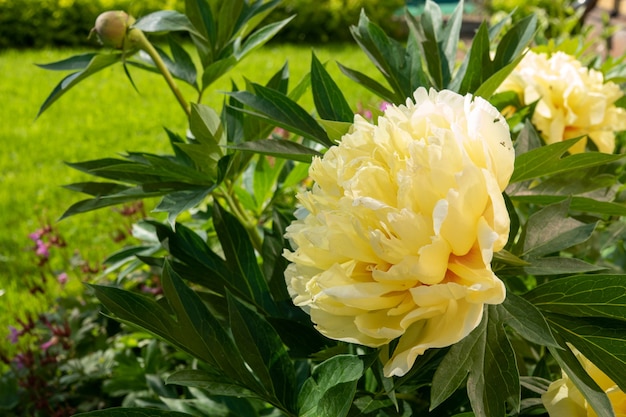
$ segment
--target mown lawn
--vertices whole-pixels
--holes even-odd
[[[53,88],[66,74],[39,69],[33,64],[52,62],[83,51],[71,50],[41,50],[37,51],[0,51],[0,97],[2,101],[0,108],[0,226],[0,338],[4,341],[16,314],[47,309],[59,289],[53,279],[46,295],[28,293],[28,284],[37,280],[42,270],[36,264],[32,240],[27,236],[47,223],[52,224],[67,241],[66,259],[54,260],[50,274],[63,272],[75,251],[83,258],[95,264],[119,247],[112,238],[122,219],[110,208],[56,222],[64,210],[82,197],[61,187],[65,184],[87,180],[86,176],[64,165],[64,161],[74,162],[113,156],[124,151],[170,152],[163,126],[183,135],[186,126],[185,117],[162,80],[157,75],[130,68],[139,93],[135,92],[125,77],[121,65],[106,69],[67,94],[36,120],[38,108]],[[371,94],[342,75],[334,64],[335,60],[372,75],[376,72],[355,45],[315,46],[271,45],[245,59],[232,73],[218,81],[211,93],[205,95],[203,103],[219,108],[224,96],[219,92],[230,90],[230,77],[243,86],[243,75],[253,81],[263,83],[288,60],[293,80],[298,80],[308,71],[312,48],[322,61],[329,61],[328,70],[341,83],[342,89],[355,109],[359,103],[376,105],[376,100]],[[67,288],[71,291],[83,291],[80,283],[86,276],[74,276]],[[193,90],[181,87],[190,100],[194,99]],[[302,103],[311,108],[312,99],[307,95]]]

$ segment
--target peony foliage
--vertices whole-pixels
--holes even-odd
[[[464,4],[445,20],[437,4],[428,0],[421,16],[406,15],[407,41],[394,40],[364,14],[350,31],[378,74],[366,74],[339,63],[344,78],[334,79],[313,52],[310,74],[292,84],[287,64],[263,82],[250,77],[227,93],[221,110],[202,105],[202,97],[214,81],[272,38],[290,19],[265,25],[264,20],[279,1],[185,0],[186,12],[161,11],[126,22],[113,51],[89,53],[42,66],[51,70],[72,70],[44,101],[39,114],[86,78],[113,64],[151,71],[160,73],[189,123],[187,132],[166,131],[173,149],[169,155],[135,152],[69,165],[99,179],[67,186],[88,196],[67,209],[64,217],[140,199],[159,197],[152,217],[135,225],[141,243],[111,256],[109,274],[117,275],[116,285],[87,284],[102,303],[106,314],[163,340],[195,360],[167,375],[167,383],[204,392],[207,401],[222,401],[226,415],[347,416],[558,416],[569,406],[604,417],[622,416],[626,376],[626,282],[622,127],[621,90],[602,82],[562,97],[548,97],[537,87],[522,87],[537,100],[527,102],[512,85],[534,52],[537,21],[531,15],[511,25],[481,23],[468,50],[459,49]],[[576,98],[578,104],[596,102],[602,89],[610,89],[615,123],[604,126],[615,142],[593,149],[596,127],[577,126],[576,134],[555,139],[540,117],[546,117],[541,100]],[[369,118],[356,114],[357,105],[340,87],[353,81],[377,95],[386,107]],[[164,295],[151,297],[123,288],[137,268],[158,270]],[[154,415],[209,415],[208,407],[164,401]],[[80,414],[86,416],[144,415],[142,409],[114,408]],[[189,100],[176,84],[187,83],[197,96]],[[304,108],[299,100],[311,93],[315,108]],[[153,34],[166,34],[167,46],[150,41]],[[619,61],[605,72],[620,73]],[[597,105],[586,116],[596,120]]]

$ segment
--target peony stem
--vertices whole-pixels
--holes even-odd
[[[151,58],[157,68],[163,76],[180,105],[189,118],[191,114],[190,107],[185,98],[179,89],[173,77],[167,68],[157,51],[140,29],[132,28],[127,35],[132,44],[135,45],[146,52]]]

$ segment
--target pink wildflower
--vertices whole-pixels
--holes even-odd
[[[12,344],[16,344],[17,343],[19,339],[20,333],[14,326],[9,326],[10,333],[7,337]]]
[[[57,281],[63,286],[68,282],[69,278],[66,272],[63,272],[57,275]]]

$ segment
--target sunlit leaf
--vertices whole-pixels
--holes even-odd
[[[193,25],[186,15],[173,10],[160,10],[141,17],[131,26],[137,28],[145,32],[158,32],[181,31],[186,31],[198,37],[202,37],[202,35]]]
[[[81,81],[107,67],[120,61],[122,57],[122,53],[114,53],[112,54],[97,54],[93,55],[86,66],[84,65],[86,60],[89,55],[74,59],[67,60],[62,63],[52,64],[55,70],[65,66],[76,66],[82,70],[71,74],[65,77],[53,90],[43,103],[38,112],[37,118],[58,99]]]

